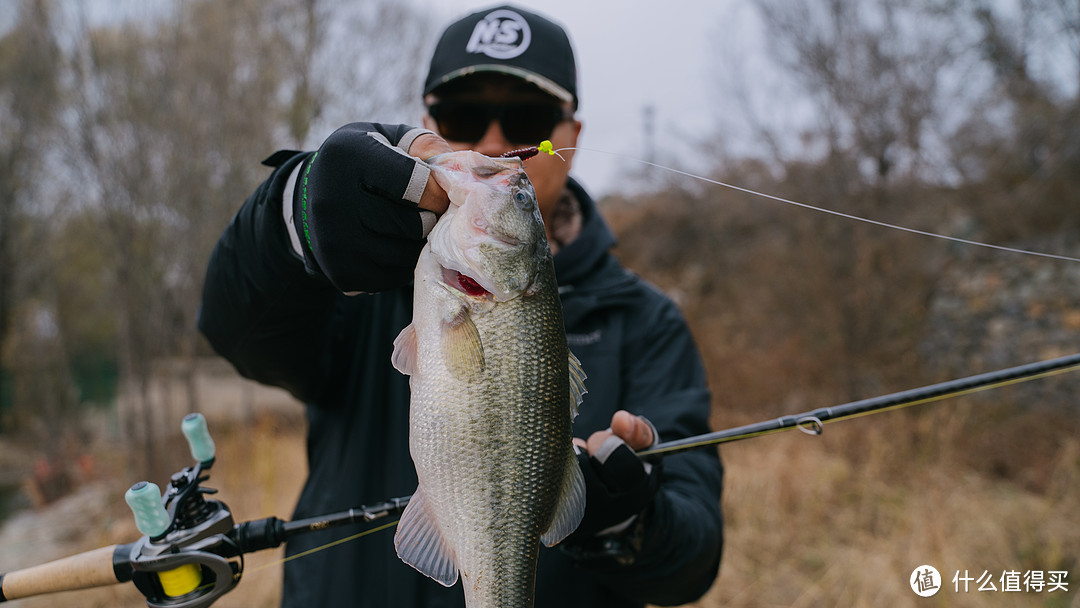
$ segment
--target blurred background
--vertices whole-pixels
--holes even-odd
[[[528,4],[567,26],[578,50],[584,132],[573,172],[596,196],[620,240],[616,253],[626,265],[676,298],[692,326],[708,368],[718,429],[1080,351],[1080,263],[1006,253],[865,225],[711,185],[640,164],[647,160],[763,192],[919,230],[1080,258],[1080,4],[1067,0],[738,0],[662,3],[548,1]],[[0,573],[138,536],[122,492],[140,478],[163,483],[190,459],[178,431],[184,413],[204,411],[220,450],[212,482],[240,520],[289,515],[305,473],[302,408],[284,392],[248,384],[210,350],[194,327],[204,269],[213,244],[241,202],[269,173],[258,162],[279,148],[313,148],[335,128],[353,120],[418,123],[421,80],[438,31],[454,17],[491,3],[384,0],[8,0],[0,9]],[[727,540],[720,578],[698,606],[1016,606],[1080,606],[1080,374],[1074,372],[946,402],[827,426],[819,439],[793,432],[725,446]],[[280,577],[279,553],[267,552],[249,558],[246,579],[220,606],[274,606]],[[118,587],[25,601],[24,606],[144,606],[134,588]],[[1001,592],[1003,572],[1068,571],[1069,592]],[[917,598],[907,585],[914,567],[937,566],[947,587],[932,599]],[[992,574],[998,591],[953,592],[953,573]]]

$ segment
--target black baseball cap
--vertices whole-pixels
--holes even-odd
[[[424,87],[424,95],[431,93],[444,84],[458,78],[479,72],[497,72],[521,78],[560,100],[577,106],[576,66],[572,47],[567,34],[563,28],[550,20],[534,13],[511,5],[503,5],[475,12],[451,24],[443,33],[434,51]]]

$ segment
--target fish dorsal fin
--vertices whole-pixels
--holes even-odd
[[[462,310],[460,314],[450,322],[443,324],[442,335],[443,352],[448,369],[457,377],[461,379],[471,379],[483,371],[485,363],[483,347],[480,335],[467,310]]]
[[[436,523],[428,510],[422,489],[418,488],[416,492],[411,498],[398,524],[394,539],[395,549],[400,559],[422,573],[447,587],[454,585],[458,578],[458,568],[452,552],[438,528]]]
[[[578,359],[571,352],[569,355],[570,397],[570,413],[572,421],[579,413],[579,408],[584,396],[587,392],[584,381],[587,377]]]
[[[393,344],[394,348],[391,360],[393,367],[405,375],[414,375],[417,368],[417,351],[418,347],[415,326],[410,322],[399,334],[395,339]]]
[[[541,537],[541,541],[547,546],[553,546],[571,534],[578,527],[584,514],[586,499],[586,492],[584,478],[576,455],[571,447],[568,451],[568,459],[555,515],[550,525]]]

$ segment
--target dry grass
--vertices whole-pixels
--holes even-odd
[[[718,581],[697,607],[818,606],[1080,606],[1075,570],[1080,552],[1080,440],[1071,436],[1060,443],[1048,471],[1051,481],[1044,493],[1034,493],[1005,480],[993,480],[962,463],[973,455],[956,453],[971,410],[963,405],[946,404],[918,413],[895,413],[827,426],[824,435],[816,440],[797,433],[763,438],[724,448],[727,471],[724,505],[727,520],[725,556]],[[1070,593],[1019,593],[954,591],[952,577],[958,569],[977,577],[987,569],[998,579],[1004,570],[1069,570]],[[919,598],[908,588],[908,576],[921,564],[935,565],[945,580],[942,590],[932,599]],[[910,425],[920,430],[919,447],[896,425]]]

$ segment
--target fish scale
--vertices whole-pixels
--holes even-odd
[[[473,152],[447,154],[432,161],[433,173],[450,195],[451,209],[436,223],[414,272],[414,319],[395,343],[394,365],[410,377],[410,449],[420,483],[399,525],[394,541],[401,559],[448,587],[461,576],[467,607],[532,606],[539,545],[556,543],[575,529],[584,509],[584,485],[571,442],[571,419],[581,395],[583,374],[567,347],[552,260],[533,191],[517,159],[491,159]]]

